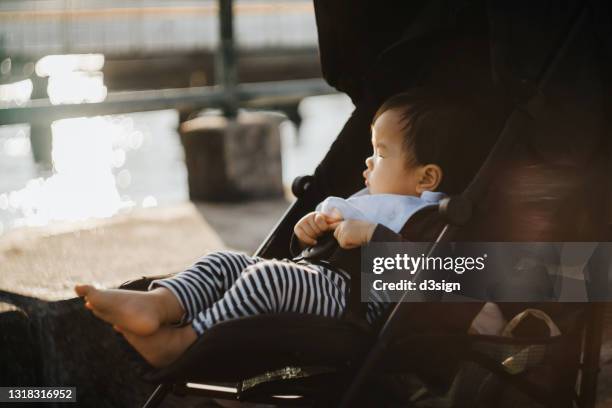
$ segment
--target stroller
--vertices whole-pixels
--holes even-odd
[[[603,127],[579,133],[555,124],[564,111],[554,104],[557,97],[579,98],[564,87],[570,80],[576,61],[598,60],[602,76],[611,74],[610,10],[604,3],[574,3],[526,12],[533,4],[498,4],[479,2],[426,2],[407,11],[412,17],[400,40],[382,50],[380,44],[373,48],[378,61],[364,81],[362,73],[342,75],[341,64],[364,59],[347,51],[340,63],[334,60],[334,47],[340,47],[342,35],[330,37],[331,26],[358,28],[359,12],[367,16],[369,2],[357,1],[344,22],[334,18],[342,2],[315,2],[324,74],[331,84],[348,93],[358,107],[314,175],[296,179],[292,187],[296,200],[255,254],[267,258],[287,258],[292,228],[296,221],[327,195],[346,196],[356,190],[369,141],[368,126],[374,107],[391,92],[425,84],[462,85],[466,92],[479,92],[491,84],[503,90],[505,120],[500,122],[499,132],[492,136],[492,150],[463,194],[444,200],[438,208],[423,209],[409,220],[416,241],[430,241],[429,254],[448,241],[534,241],[545,236],[547,241],[611,241],[610,214],[612,191],[609,184],[611,143]],[[533,308],[545,310],[561,333],[507,337],[471,335],[450,325],[437,327],[422,321],[452,321],[448,315],[458,311],[464,323],[474,316],[480,304],[416,303],[398,302],[369,331],[351,319],[334,319],[311,315],[287,314],[260,315],[223,322],[206,331],[173,365],[146,373],[146,379],[159,385],[143,407],[157,407],[168,393],[201,395],[213,398],[293,406],[415,406],[419,407],[506,406],[592,407],[595,403],[603,313],[603,303],[547,304],[510,304],[503,306],[514,315]],[[528,24],[552,10],[557,22],[563,21],[545,41],[523,44],[526,53],[509,65],[520,36],[513,37],[511,28],[526,14]],[[440,56],[456,58],[468,43],[469,62],[456,69],[440,65]],[[586,280],[590,299],[604,300],[608,282]],[[602,247],[592,254],[583,273],[599,267],[607,254]],[[156,275],[125,283],[123,289],[145,290]],[[349,309],[358,307],[358,283],[352,282]],[[586,111],[572,112],[581,126],[591,118]],[[442,11],[455,17],[440,30]],[[573,152],[576,134],[582,134],[580,153]],[[380,84],[374,92],[356,80]],[[539,236],[541,224],[555,232]],[[546,58],[533,53],[546,47]],[[602,114],[610,105],[599,100]],[[471,40],[482,39],[484,21],[486,42]],[[389,75],[389,67],[403,75]],[[524,231],[536,232],[525,237]]]

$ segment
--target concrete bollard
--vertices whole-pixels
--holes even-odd
[[[240,112],[236,119],[229,119],[222,116],[200,116],[182,123],[179,130],[184,148],[188,174],[190,196],[191,200],[218,201],[231,201],[264,198],[279,197],[283,195],[281,152],[279,124],[279,117],[261,112]]]

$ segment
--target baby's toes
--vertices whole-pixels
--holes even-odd
[[[93,286],[89,285],[75,285],[74,289],[76,294],[80,297],[82,297],[87,296],[92,290],[96,290]]]

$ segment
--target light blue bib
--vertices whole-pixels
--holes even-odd
[[[426,207],[437,206],[440,200],[446,197],[445,193],[425,191],[420,197],[394,194],[369,194],[367,187],[346,199],[330,196],[317,206],[316,210],[330,216],[339,215],[344,219],[355,219],[383,225],[395,232],[399,233],[410,217],[418,211]]]

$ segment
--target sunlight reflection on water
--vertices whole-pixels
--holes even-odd
[[[0,85],[0,106],[10,106],[13,104],[20,106],[26,103],[30,98],[33,91],[33,83],[29,78],[24,80],[8,84],[4,84]]]
[[[129,153],[142,148],[145,137],[143,131],[135,128],[133,118],[129,115],[97,117],[57,120],[51,124],[52,140],[52,170],[50,174],[40,171],[36,172],[38,177],[29,178],[23,187],[0,194],[0,216],[0,233],[8,227],[41,226],[53,221],[76,221],[91,218],[105,218],[138,205],[139,194],[126,194],[132,183],[132,172],[124,167]],[[100,54],[81,55],[52,55],[44,57],[36,63],[36,74],[41,77],[49,77],[47,92],[52,104],[98,102],[107,98],[101,70],[104,64],[104,56]],[[3,139],[0,133],[0,156],[9,159],[27,159],[31,154],[30,138],[21,128],[16,133]],[[4,88],[4,100],[11,102],[22,96],[17,91],[25,92],[27,87],[23,81]],[[142,207],[157,206],[157,199],[149,194],[142,199]],[[2,182],[0,182],[0,192],[5,189]]]
[[[39,77],[48,77],[47,93],[51,104],[83,103],[103,102],[107,95],[107,89],[104,83],[102,70],[105,61],[104,54],[73,54],[71,55],[49,55],[42,58],[36,63],[35,71]]]
[[[24,188],[8,193],[9,208],[23,213],[23,217],[16,220],[15,226],[28,225],[44,225],[54,220],[72,221],[86,219],[91,217],[102,218],[112,216],[122,209],[133,207],[135,203],[131,200],[121,199],[113,172],[113,168],[120,168],[124,165],[126,150],[140,147],[142,143],[142,133],[134,130],[132,118],[118,118],[95,117],[60,120],[52,123],[53,143],[52,153],[54,174],[47,178],[40,177],[29,181]]]
[[[163,111],[59,120],[52,123],[52,171],[46,171],[33,164],[28,125],[0,126],[0,235],[11,229],[24,226],[43,226],[56,221],[77,221],[92,218],[105,218],[133,208],[146,208],[188,201],[187,177],[182,147],[177,133],[178,115],[173,109]],[[348,97],[337,95],[305,99],[299,108],[304,121],[298,130],[287,121],[281,125],[284,182],[289,185],[295,176],[311,172],[322,157],[350,114],[351,106]],[[96,72],[103,66],[103,57],[88,55],[82,61],[72,54],[62,61],[61,56],[44,59],[45,64],[37,64],[36,70],[42,75],[51,75],[48,90],[53,103],[75,103],[105,99],[106,93],[101,74]]]
[[[172,110],[124,115],[59,120],[52,124],[53,146],[52,152],[53,170],[49,173],[38,171],[32,162],[28,133],[21,129],[10,127],[0,128],[0,183],[0,234],[10,229],[25,226],[43,226],[54,221],[77,221],[92,218],[106,218],[135,207],[148,207],[184,201],[188,199],[183,154],[176,130],[178,115]]]

